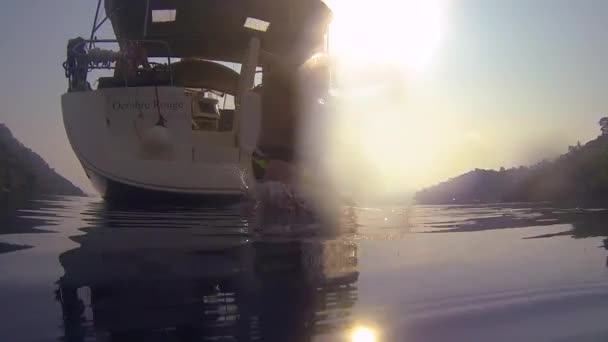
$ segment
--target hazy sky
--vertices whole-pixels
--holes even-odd
[[[442,161],[431,167],[419,181],[419,185],[425,185],[476,167],[508,167],[531,162],[566,149],[567,145],[595,137],[598,132],[597,121],[602,114],[608,112],[608,0],[453,0],[445,14],[446,23],[444,36],[431,65],[423,76],[411,86],[411,100],[420,112],[439,113],[453,129],[453,148],[447,148]],[[6,123],[17,137],[47,160],[51,166],[88,191],[92,190],[69,146],[61,120],[60,95],[65,92],[67,82],[60,63],[64,62],[67,39],[89,34],[96,1],[71,0],[36,1],[32,0],[4,1],[0,17],[0,48],[2,53],[0,95],[0,121]]]

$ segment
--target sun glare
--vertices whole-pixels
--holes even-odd
[[[445,129],[446,120],[438,120],[426,109],[412,103],[416,86],[423,83],[424,77],[417,77],[429,70],[440,43],[444,22],[443,14],[448,0],[378,0],[374,2],[359,0],[328,0],[327,4],[335,14],[329,29],[329,52],[334,69],[332,90],[335,97],[334,111],[327,123],[327,143],[325,147],[329,176],[333,182],[362,196],[374,196],[392,192],[398,193],[410,190],[425,182],[444,145],[452,142],[449,129]],[[319,133],[311,129],[310,136],[314,137]]]

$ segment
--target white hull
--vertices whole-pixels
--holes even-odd
[[[235,128],[231,131],[194,131],[191,125],[191,100],[180,87],[159,87],[157,100],[154,87],[112,88],[81,92],[70,92],[62,96],[63,117],[67,135],[74,151],[88,175],[102,196],[110,198],[137,196],[140,191],[145,197],[151,193],[188,196],[243,195],[255,184],[251,171],[250,149],[244,149],[237,123],[239,113],[235,114]],[[165,133],[160,150],[157,142],[150,142],[149,136],[159,118],[156,102],[160,104],[162,117],[167,121],[161,133]],[[117,186],[124,191],[116,192]]]

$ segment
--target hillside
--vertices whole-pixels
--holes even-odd
[[[584,145],[570,146],[568,152],[551,161],[543,161],[533,166],[508,169],[501,168],[501,171],[476,169],[434,186],[419,191],[415,196],[416,203],[425,204],[512,202],[548,201],[559,203],[578,205],[608,205],[608,135],[604,134]]]
[[[5,125],[0,124],[0,203],[15,199],[30,198],[34,196],[46,194],[53,195],[69,195],[84,196],[83,191],[49,167],[47,163],[37,154],[19,142]]]

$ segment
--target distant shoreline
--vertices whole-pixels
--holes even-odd
[[[532,166],[521,166],[508,169],[493,170],[477,169],[473,170],[417,192],[414,197],[416,203],[426,205],[509,203],[549,203],[558,207],[572,207],[601,208],[608,207],[608,135],[604,134],[590,141],[583,145],[579,143],[574,146],[570,146],[567,152],[550,161],[544,160]]]
[[[5,125],[0,123],[0,204],[4,205],[43,195],[52,195],[85,196],[85,193],[71,182],[59,174],[53,169],[36,153],[19,142]]]

